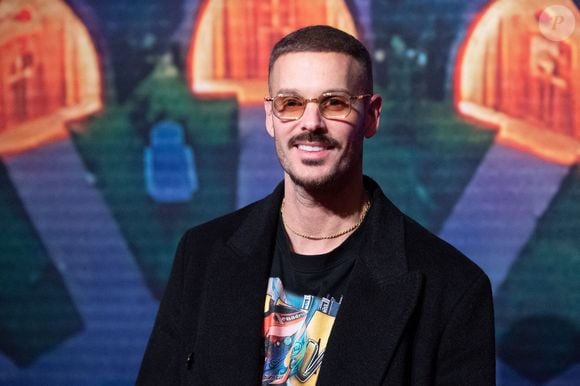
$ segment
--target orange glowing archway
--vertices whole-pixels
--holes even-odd
[[[539,17],[546,8],[552,5],[565,6],[576,17],[576,23],[580,22],[580,14],[572,0],[530,0],[523,2],[507,0],[498,0],[491,2],[474,21],[460,51],[456,67],[455,88],[455,105],[460,114],[488,125],[499,130],[498,141],[520,148],[554,162],[570,164],[580,161],[580,75],[580,30],[577,26],[573,34],[561,41],[549,40],[540,30]]]
[[[77,119],[102,109],[100,68],[96,50],[85,26],[66,4],[60,0],[51,1],[37,0],[12,0],[8,2],[0,2],[0,154],[9,154],[21,152],[67,134],[64,124],[68,121]]]
[[[267,75],[269,54],[275,42],[288,33],[303,26],[318,24],[330,25],[356,36],[355,22],[344,0],[310,0],[307,7],[303,1],[291,0],[205,0],[199,12],[188,56],[188,79],[192,92],[199,96],[227,96],[236,95],[241,104],[261,104],[267,91]]]

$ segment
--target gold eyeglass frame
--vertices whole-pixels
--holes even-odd
[[[264,97],[264,100],[268,102],[272,102],[272,110],[275,116],[281,120],[288,121],[295,121],[301,119],[306,109],[307,104],[313,102],[317,103],[320,114],[327,119],[343,119],[347,117],[352,110],[353,101],[360,100],[368,97],[372,97],[373,94],[364,94],[353,96],[347,93],[340,93],[328,92],[320,95],[320,96],[313,98],[305,98],[297,94],[282,94],[271,97]],[[292,96],[298,98],[304,102],[304,106],[301,113],[298,117],[294,118],[282,117],[279,115],[274,102],[278,97],[287,97]],[[346,97],[348,101],[348,111],[342,116],[337,116],[327,117],[321,107],[322,99],[333,96],[337,96]]]

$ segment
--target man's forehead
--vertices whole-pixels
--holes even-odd
[[[320,60],[328,60],[341,61],[347,63],[357,62],[355,58],[347,54],[342,52],[328,51],[293,51],[281,55],[275,60],[272,67],[273,72],[278,64],[288,62],[306,62]]]
[[[321,92],[337,90],[353,92],[352,88],[358,88],[362,71],[360,64],[351,56],[338,52],[294,52],[283,54],[274,62],[269,79],[270,92],[279,93],[283,90],[303,91],[311,87],[315,88]]]

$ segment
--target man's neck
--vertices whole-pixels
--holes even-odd
[[[337,247],[343,242],[356,230],[356,226],[360,221],[365,204],[368,200],[361,178],[357,182],[334,189],[326,189],[322,191],[308,191],[292,182],[288,177],[285,182],[285,195],[282,214],[285,228],[289,238],[291,249],[296,253],[307,255],[323,254],[329,252]],[[353,227],[355,228],[341,235],[341,233]],[[328,237],[319,240],[320,237]]]

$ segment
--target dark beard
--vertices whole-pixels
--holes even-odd
[[[352,165],[345,170],[335,170],[330,174],[310,180],[303,179],[286,169],[281,161],[282,167],[288,175],[295,185],[302,187],[305,190],[312,193],[332,193],[337,191],[345,184],[349,183],[349,178],[353,171]],[[305,132],[295,136],[290,139],[287,144],[288,148],[293,147],[298,141],[316,142],[328,147],[332,147],[338,149],[342,148],[341,144],[333,138],[322,132],[316,131],[311,132]],[[322,165],[324,161],[318,160],[303,160],[302,163],[308,166],[317,166]]]
[[[316,179],[310,179],[306,180],[299,177],[294,174],[287,171],[287,173],[295,185],[302,187],[305,190],[312,193],[317,192],[332,192],[337,190],[337,186],[339,186],[344,179],[344,173],[333,173],[320,177]],[[315,166],[322,164],[320,161],[303,161],[304,165]]]
[[[338,177],[334,174],[328,175],[315,180],[304,180],[291,173],[288,173],[292,181],[297,185],[308,191],[322,191],[331,190],[337,181]],[[316,142],[328,147],[340,148],[340,144],[334,139],[319,131],[315,131],[313,132],[305,132],[291,138],[288,142],[288,147],[292,148],[298,141]],[[322,164],[322,161],[314,160],[304,160],[302,164],[309,166],[318,166]]]

